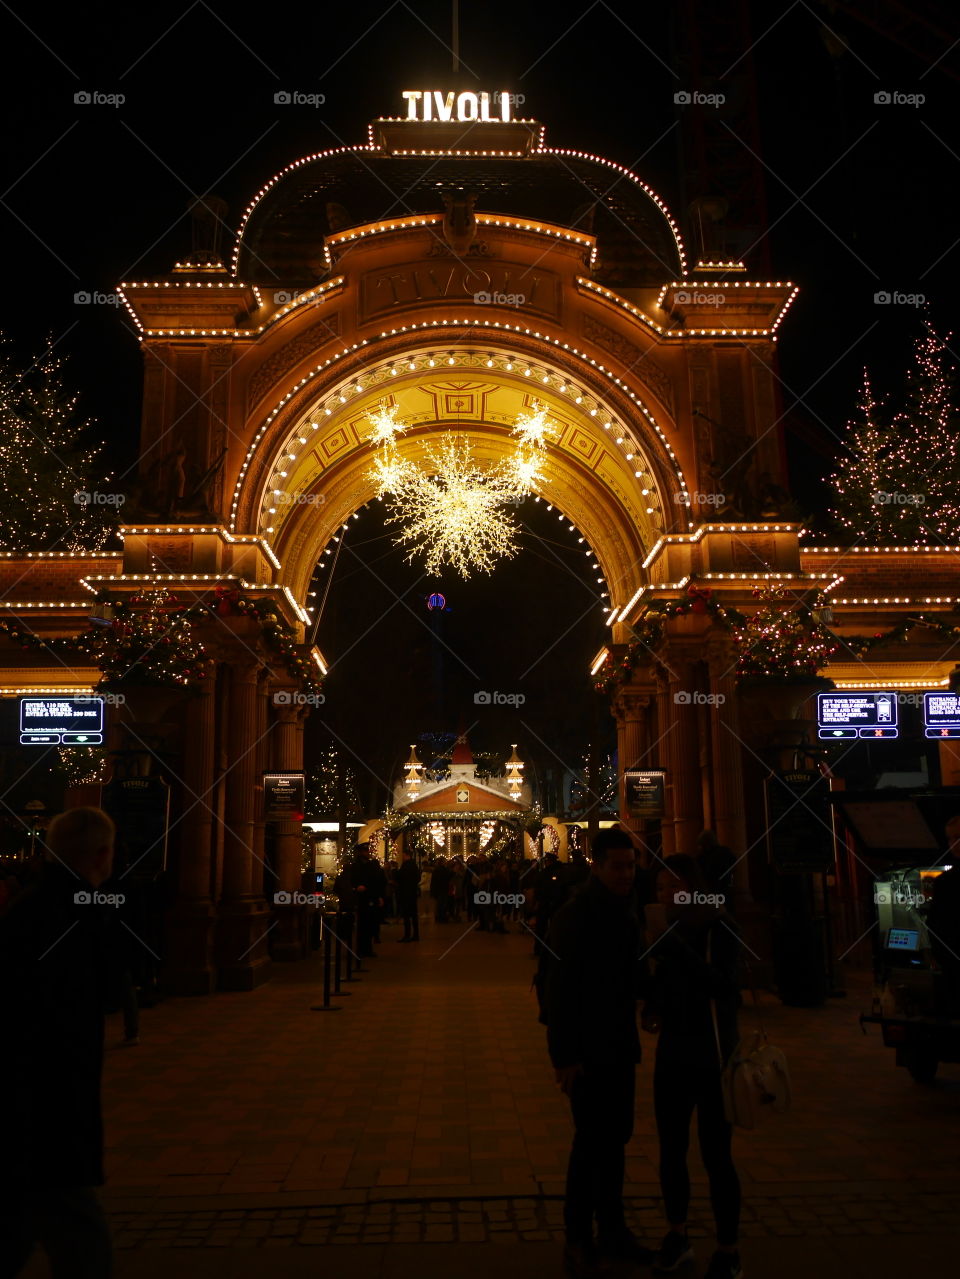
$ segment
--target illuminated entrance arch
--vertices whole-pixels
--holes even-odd
[[[152,588],[170,590],[194,618],[206,654],[204,679],[173,715],[154,705],[156,689],[133,690],[115,720],[115,749],[137,752],[151,723],[174,775],[178,816],[170,837],[177,894],[165,974],[171,989],[250,988],[266,978],[272,959],[301,956],[305,939],[296,909],[265,898],[264,863],[270,841],[277,885],[288,893],[299,885],[301,842],[298,822],[265,815],[264,775],[302,768],[304,720],[321,659],[310,643],[309,586],[320,552],[373,493],[367,414],[380,404],[395,404],[408,427],[397,443],[400,455],[419,462],[442,433],[465,433],[479,462],[493,465],[513,448],[510,426],[537,400],[557,429],[545,456],[541,497],[578,529],[598,562],[609,598],[609,640],[590,666],[617,714],[620,761],[661,767],[666,775],[660,849],[686,851],[705,824],[733,849],[746,847],[737,697],[728,634],[715,623],[718,603],[746,610],[755,586],[774,576],[800,594],[831,582],[834,558],[803,551],[788,515],[776,368],[777,331],[797,291],[790,282],[753,280],[741,261],[688,261],[670,210],[639,176],[594,154],[549,148],[539,123],[495,118],[494,104],[430,96],[407,119],[374,121],[368,142],[299,158],[263,185],[242,217],[229,265],[206,250],[155,278],[122,283],[119,294],[141,338],[145,367],[139,478],[124,507],[123,551],[94,557],[56,553],[0,558],[7,605],[22,624],[54,636],[80,631],[96,595],[107,608]],[[14,640],[5,656],[7,689],[90,691],[98,670],[68,666]],[[854,605],[857,597],[855,563],[843,566]],[[651,604],[664,630],[650,648]],[[621,820],[640,826],[622,796]]]
[[[373,496],[369,414],[382,403],[395,404],[409,426],[397,445],[402,456],[419,462],[439,433],[453,431],[466,435],[479,462],[493,464],[513,450],[509,430],[517,416],[539,401],[547,410],[552,436],[544,465],[544,482],[539,494],[582,531],[601,564],[614,606],[625,603],[644,581],[643,561],[679,508],[676,494],[687,491],[681,469],[670,457],[660,427],[646,408],[596,391],[557,361],[529,355],[512,346],[471,344],[411,345],[351,376],[320,382],[306,410],[297,400],[277,411],[250,449],[234,498],[238,531],[257,534],[270,542],[283,566],[283,582],[302,603],[320,550],[351,514]]]

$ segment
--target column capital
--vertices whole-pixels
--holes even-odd
[[[273,699],[272,704],[274,717],[277,723],[285,725],[295,725],[302,715],[302,708],[292,703],[278,702]],[[277,690],[273,690],[273,696],[275,700]]]
[[[250,653],[237,654],[233,653],[228,664],[232,682],[240,684],[246,684],[255,685],[259,683],[263,667],[261,660],[256,654]]]
[[[728,676],[734,678],[739,655],[730,632],[717,630],[709,636],[703,650],[703,656],[706,661],[711,679],[721,679]]]
[[[635,691],[627,687],[619,690],[616,695],[613,702],[613,710],[617,719],[626,721],[640,719],[649,709],[653,700],[650,692]]]

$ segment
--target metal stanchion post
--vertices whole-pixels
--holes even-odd
[[[310,1006],[312,1011],[341,1011],[341,1006],[331,1004],[330,975],[330,963],[331,957],[330,934],[331,930],[325,926],[325,920],[321,916],[321,939],[323,947],[323,1004]]]
[[[353,932],[353,913],[345,912],[339,916],[340,926],[338,930],[341,934],[346,951],[346,974],[345,981],[349,983],[361,980],[353,974],[353,952],[352,948]]]
[[[337,928],[335,932],[334,951],[334,986],[333,993],[334,997],[343,997],[350,996],[354,992],[341,990],[341,963],[344,950],[339,917],[337,917]]]
[[[362,962],[364,957],[359,951],[359,925],[360,905],[351,914],[350,918],[351,922],[351,943],[357,947],[356,952],[356,961],[354,967],[355,973],[366,973],[370,971],[369,967],[365,967]]]

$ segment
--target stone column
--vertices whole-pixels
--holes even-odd
[[[675,852],[695,853],[697,838],[702,829],[702,815],[697,732],[697,707],[693,699],[697,686],[695,663],[672,652],[669,658],[667,711],[673,714],[673,726],[667,738],[671,757],[673,837]]]
[[[664,764],[666,774],[665,783],[665,815],[661,822],[661,856],[665,859],[677,851],[674,832],[675,812],[674,788],[675,784],[675,763],[672,740],[675,730],[674,706],[670,697],[669,677],[667,671],[661,668],[657,673],[656,684],[656,717],[658,734],[657,749]]]
[[[652,766],[656,761],[648,760],[649,740],[649,715],[653,697],[647,692],[638,692],[627,686],[618,691],[613,707],[618,729],[618,757],[621,774],[626,770],[638,766]],[[622,778],[618,781],[620,818],[621,823],[642,838],[646,831],[647,823],[643,818],[631,816],[627,810]],[[649,853],[644,856],[644,865],[649,864]]]
[[[715,833],[720,843],[728,847],[738,859],[733,875],[735,896],[744,902],[750,899],[744,800],[744,785],[735,672],[737,658],[732,644],[726,637],[716,636],[708,644],[706,653],[710,682],[710,691],[716,702],[711,712],[712,793]]]
[[[213,951],[215,913],[211,896],[211,861],[214,817],[215,719],[216,664],[210,661],[207,665],[207,677],[196,696],[188,701],[183,770],[183,814],[178,830],[179,868],[176,902],[167,919],[167,947],[162,976],[163,988],[173,994],[210,994],[216,985]]]
[[[269,926],[269,913],[254,876],[256,805],[262,789],[258,775],[259,662],[245,654],[230,665],[230,694],[227,700],[229,770],[227,774],[223,879],[223,894],[219,909],[217,935],[217,958],[220,988],[250,990],[268,979],[270,962],[267,953],[266,936]]]
[[[261,669],[258,675],[258,693],[256,707],[256,756],[254,822],[252,847],[253,855],[253,893],[266,899],[266,892],[273,891],[270,885],[272,877],[267,875],[266,850],[265,846],[266,824],[263,784],[263,776],[271,765],[270,722],[270,700],[271,692],[269,671]]]
[[[271,766],[278,771],[303,771],[303,738],[304,716],[301,708],[291,703],[273,704],[273,723],[270,735],[271,753]],[[300,890],[301,876],[302,823],[294,819],[275,822],[275,851],[278,891],[292,895]],[[276,960],[297,960],[306,956],[305,906],[292,903],[272,903],[276,925],[271,934],[272,954]]]

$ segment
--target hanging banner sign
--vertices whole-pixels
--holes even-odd
[[[638,818],[658,819],[664,817],[665,805],[665,770],[648,770],[630,769],[623,772],[624,802],[626,811],[631,817]]]
[[[304,772],[271,772],[264,774],[265,819],[269,821],[286,820],[297,822],[303,822],[305,805],[304,790]]]
[[[833,838],[829,806],[829,782],[814,770],[792,770],[769,775],[764,784],[766,835],[769,859],[778,871],[786,872],[827,871],[834,866]]]
[[[863,738],[897,738],[897,695],[892,692],[841,692],[818,693],[817,700],[818,733],[819,739],[836,740]]]
[[[124,876],[137,881],[152,881],[166,869],[169,826],[170,787],[161,776],[133,776],[114,779],[103,790],[103,805],[116,824],[118,861],[124,866]]]
[[[450,122],[511,122],[512,95],[500,91],[490,92],[444,92],[424,89],[403,91],[401,96],[408,106],[406,120]]]

